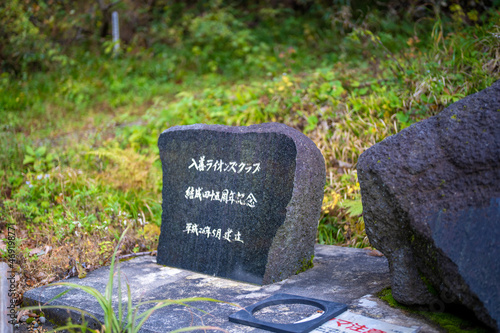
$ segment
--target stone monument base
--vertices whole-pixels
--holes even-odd
[[[140,332],[167,332],[184,327],[202,325],[219,327],[231,332],[267,332],[260,329],[229,322],[228,316],[242,309],[226,303],[236,304],[242,307],[246,307],[278,293],[283,293],[348,304],[347,315],[360,314],[390,324],[406,327],[412,332],[420,328],[420,332],[440,332],[420,319],[410,317],[399,310],[390,307],[373,295],[390,286],[390,278],[388,264],[385,257],[369,256],[369,250],[320,245],[315,245],[314,268],[280,282],[265,286],[261,286],[220,278],[156,264],[156,258],[151,256],[140,257],[120,263],[121,272],[130,286],[133,304],[150,300],[175,299],[194,297],[205,297],[221,300],[227,303],[200,302],[188,303],[190,307],[175,305],[156,310],[144,326]],[[104,313],[95,299],[79,290],[73,290],[50,304],[68,305],[86,310],[101,320]],[[43,304],[64,290],[63,286],[49,286],[32,289],[24,294],[25,304]],[[89,273],[85,279],[72,278],[66,281],[96,288],[103,294],[108,280],[109,268],[105,267]],[[67,310],[44,310],[49,319],[63,324],[69,316]],[[279,314],[280,320],[287,322],[288,315],[293,322],[293,314],[284,308]],[[122,300],[126,303],[127,297],[125,285],[122,285]],[[118,304],[116,282],[113,301]],[[147,310],[150,306],[141,307],[139,313]],[[81,317],[73,314],[75,319]],[[95,324],[89,319],[89,324]]]

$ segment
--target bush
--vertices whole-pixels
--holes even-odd
[[[18,0],[11,0],[3,3],[0,7],[0,67],[2,71],[11,72],[18,74],[33,71],[47,70],[54,61],[60,62],[64,65],[68,60],[68,58],[60,54],[59,49],[34,25],[30,19],[30,14]]]

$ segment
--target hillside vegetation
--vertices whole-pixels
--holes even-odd
[[[121,250],[122,254],[156,250],[161,219],[161,169],[157,146],[158,135],[170,126],[200,123],[241,126],[273,121],[284,123],[303,132],[315,142],[325,156],[327,175],[323,206],[318,232],[318,243],[358,247],[370,246],[364,230],[359,188],[355,166],[360,154],[374,144],[416,122],[436,114],[453,102],[487,87],[500,77],[500,12],[496,6],[475,2],[467,7],[452,1],[446,7],[415,1],[399,7],[388,1],[376,8],[339,1],[327,6],[320,1],[285,1],[280,6],[241,2],[235,5],[228,1],[187,2],[165,1],[122,1],[115,3],[12,0],[0,6],[0,231],[0,250],[6,258],[6,224],[15,224],[20,296],[24,290],[69,276],[85,276],[86,272],[106,264],[123,229],[132,226]],[[122,39],[116,53],[110,34],[110,12],[119,11]]]

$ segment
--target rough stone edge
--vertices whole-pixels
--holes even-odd
[[[416,266],[412,264],[413,250],[410,243],[410,238],[412,230],[405,211],[400,206],[393,189],[386,185],[382,178],[375,170],[378,166],[376,157],[378,152],[386,147],[398,137],[417,128],[414,124],[408,128],[383,140],[362,153],[358,160],[357,166],[358,176],[361,187],[361,194],[366,233],[372,245],[382,252],[388,259],[393,297],[400,302],[408,304],[415,304],[430,303],[436,300],[420,277]],[[383,228],[377,222],[377,216],[385,216],[389,218],[384,227],[386,234],[396,233],[405,236],[392,241],[398,246],[393,248],[386,247],[386,241],[378,236],[378,232]],[[410,284],[418,295],[418,300],[425,300],[422,302],[415,300],[404,302],[402,295],[406,295],[406,288]],[[366,192],[369,183],[371,187],[371,192]],[[430,117],[431,121],[436,120]]]
[[[239,133],[277,133],[285,135],[293,140],[297,149],[296,162],[296,168],[294,176],[294,186],[291,199],[286,208],[287,213],[284,223],[278,230],[269,251],[267,264],[262,283],[264,285],[269,284],[283,280],[293,275],[309,262],[311,262],[314,255],[314,247],[321,209],[326,178],[326,168],[323,156],[313,141],[301,132],[281,123],[265,123],[249,126],[235,126],[199,124],[171,127],[161,133],[185,130],[208,130],[220,132]],[[292,220],[291,216],[301,211],[305,218],[316,221],[315,225],[311,222],[308,227],[301,227],[301,221]],[[286,270],[273,263],[281,262],[289,253],[289,248],[293,248],[293,252],[299,253],[298,257],[289,259]],[[324,184],[315,191],[311,191],[309,184],[317,182]],[[160,147],[162,139],[162,134],[157,142]],[[310,196],[314,197],[310,200],[304,200]],[[307,204],[314,201],[318,204]]]
[[[460,114],[464,109],[464,105],[472,101],[488,104],[485,96],[499,98],[497,93],[500,89],[500,80],[496,80],[489,87],[467,96],[453,103],[437,114],[414,124],[393,135],[388,137],[372,146],[360,155],[357,165],[359,181],[362,186],[365,183],[377,183],[376,189],[383,201],[378,203],[378,207],[364,213],[366,222],[370,220],[369,215],[377,215],[376,211],[390,208],[395,199],[395,193],[389,188],[385,184],[375,172],[375,156],[382,147],[388,146],[394,141],[412,132],[416,132],[423,126],[429,126],[432,122],[434,127],[442,127],[443,120],[454,114]],[[383,240],[376,237],[376,233],[373,229],[376,222],[374,218],[374,225],[365,222],[366,231],[371,243],[384,253],[389,260],[389,265],[391,277],[391,284],[394,298],[402,303],[413,304],[429,304],[438,300],[436,296],[431,294],[419,274],[416,266],[412,265],[408,259],[414,255],[414,249],[410,246],[409,237],[399,240],[399,246],[394,252],[384,247]],[[478,318],[499,333],[499,322],[492,316],[482,303],[476,307],[467,307],[475,313]],[[404,293],[404,287],[406,283],[413,284],[413,288],[420,291],[419,301],[409,302],[404,302],[397,296]],[[441,249],[432,242],[434,251],[438,254],[442,266],[458,271],[457,265],[443,254]],[[404,219],[405,213],[398,203],[391,213],[391,227],[397,227],[397,221]],[[443,146],[443,138],[440,132],[435,132],[435,144],[441,144],[440,151],[453,166],[456,162]],[[411,229],[420,227],[419,232],[427,236],[431,233],[429,229],[418,224],[406,223],[402,228],[407,230],[405,234],[412,235]],[[454,283],[465,286],[472,298],[477,298],[476,294],[471,290],[466,282],[461,277]],[[395,274],[394,265],[397,260],[399,268],[405,266],[407,274]],[[362,201],[373,201],[373,197],[367,195],[361,186]],[[477,308],[481,308],[489,315],[483,316]],[[457,271],[456,275],[461,276]]]

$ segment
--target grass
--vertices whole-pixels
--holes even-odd
[[[487,87],[500,77],[499,12],[492,9],[481,25],[469,26],[447,19],[427,19],[415,24],[407,22],[397,26],[375,14],[368,16],[364,22],[353,24],[353,31],[332,39],[332,34],[312,29],[299,32],[306,35],[313,31],[307,43],[278,44],[273,48],[246,39],[248,45],[258,47],[241,57],[226,51],[219,53],[207,47],[195,52],[191,49],[125,52],[116,57],[106,53],[97,55],[87,50],[75,50],[70,62],[56,71],[29,73],[17,77],[4,73],[0,75],[0,227],[0,252],[6,258],[6,223],[15,224],[17,241],[18,300],[25,290],[71,276],[80,276],[112,261],[113,250],[125,228],[129,228],[117,255],[156,250],[161,216],[161,170],[156,143],[160,132],[172,126],[199,123],[235,125],[248,125],[272,121],[282,122],[303,132],[315,142],[325,157],[327,176],[317,242],[362,248],[370,245],[364,230],[360,191],[355,168],[359,155],[374,144],[416,122],[436,114],[451,103]]]
[[[87,311],[70,306],[58,305],[42,305],[25,307],[20,310],[35,310],[40,311],[52,309],[64,309],[81,313],[82,317],[82,322],[78,324],[70,321],[65,325],[56,328],[52,332],[65,330],[86,332],[87,331],[97,333],[115,333],[120,332],[137,333],[152,314],[156,311],[164,307],[171,305],[176,305],[189,306],[185,303],[200,301],[221,302],[214,299],[206,298],[188,298],[176,300],[165,299],[141,302],[132,306],[132,300],[130,286],[126,283],[127,293],[127,303],[122,305],[122,298],[121,277],[117,255],[118,250],[122,244],[123,239],[128,229],[128,227],[122,234],[115,249],[111,259],[109,275],[104,294],[102,294],[95,288],[67,282],[54,283],[53,286],[65,286],[69,288],[57,295],[48,302],[49,303],[60,298],[73,289],[79,289],[88,294],[97,300],[103,311],[104,315],[104,322],[100,322],[95,316]],[[182,332],[208,329],[213,330],[226,331],[219,328],[210,326],[193,326],[177,329],[171,332]],[[116,274],[118,285],[118,306],[117,313],[113,306],[113,286]],[[101,324],[98,329],[90,329],[85,321],[86,316],[92,318],[96,322]],[[139,314],[139,306],[154,304],[154,306]]]

